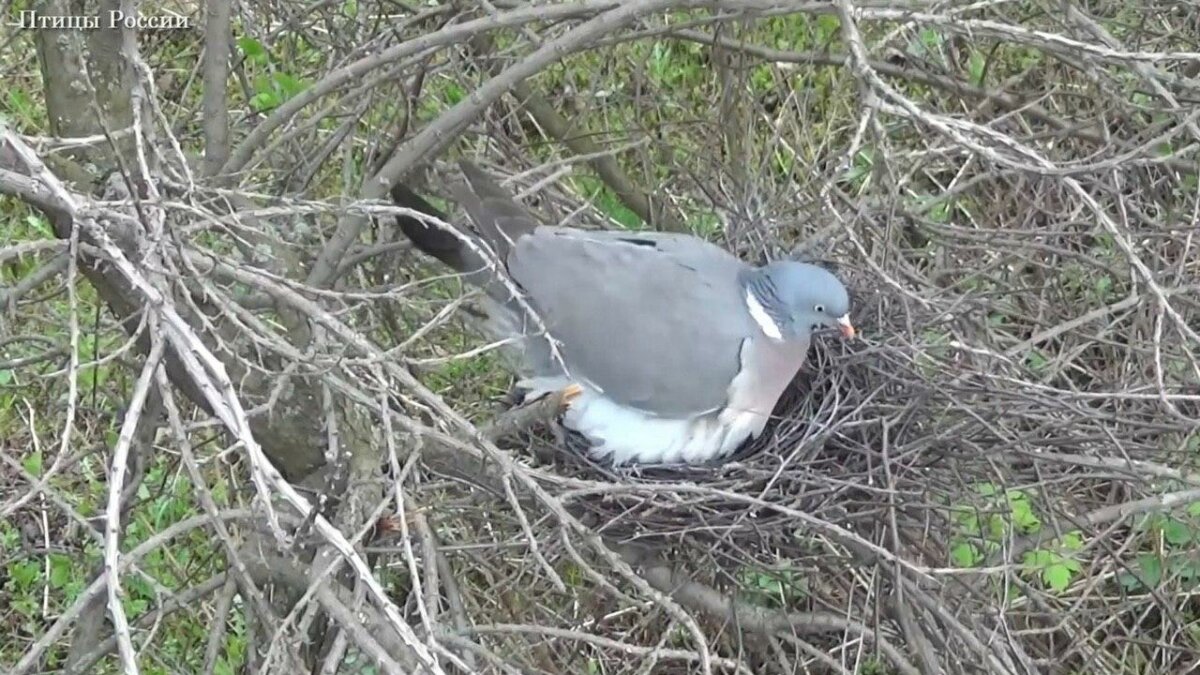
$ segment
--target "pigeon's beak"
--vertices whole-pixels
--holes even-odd
[[[856,335],[856,330],[851,322],[848,314],[837,319],[837,323],[842,334],[845,338],[850,339]]]

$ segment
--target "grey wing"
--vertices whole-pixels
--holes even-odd
[[[661,416],[680,416],[713,410],[725,404],[728,387],[739,369],[742,340],[750,336],[754,326],[745,306],[738,275],[747,266],[723,249],[698,239],[676,236],[660,239],[633,233],[594,233],[568,228],[541,227],[518,241],[507,260],[511,275],[529,294],[530,303],[541,315],[552,335],[562,343],[560,350],[571,377],[586,379],[615,401]]]

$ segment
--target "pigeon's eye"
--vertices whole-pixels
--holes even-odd
[[[825,311],[825,307],[821,304],[817,304],[814,308],[817,313],[824,313]]]

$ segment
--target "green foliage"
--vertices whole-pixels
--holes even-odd
[[[686,221],[691,230],[699,236],[706,237],[710,237],[720,232],[722,225],[722,221],[715,212],[707,209],[696,209],[694,213],[690,214]]]
[[[243,36],[238,38],[236,42],[239,48],[248,62],[252,64],[263,66],[267,65],[269,58],[266,50],[260,42],[247,36]]]
[[[0,579],[5,579],[0,596],[7,601],[1,614],[19,636],[35,636],[44,632],[42,598],[48,598],[48,612],[58,614],[75,602],[90,583],[91,576],[103,557],[98,543],[88,537],[66,542],[51,520],[51,538],[77,551],[72,553],[22,554],[21,533],[12,523],[0,523],[0,559],[5,561]],[[139,561],[139,568],[151,578],[133,573],[122,577],[123,605],[132,622],[161,605],[159,587],[178,588],[215,573],[222,558],[217,542],[204,530],[197,530],[155,550]],[[137,493],[138,502],[130,512],[121,549],[132,549],[176,522],[198,514],[191,483],[165,455],[155,459]],[[146,666],[144,672],[198,672],[209,625],[203,617],[185,613],[172,616],[162,623],[159,656],[165,663],[160,667]],[[93,481],[59,475],[50,482],[86,517],[95,513],[106,497],[108,485],[101,469]],[[234,614],[217,672],[235,673],[245,659],[245,635],[238,616]],[[23,467],[35,475],[43,473],[43,453],[31,450],[19,457]],[[217,480],[212,494],[220,507],[228,505],[227,489]],[[0,647],[0,664],[14,656]],[[48,663],[53,667],[62,656],[48,653]],[[106,666],[97,668],[96,673],[117,672]],[[88,456],[79,462],[86,475],[85,462],[96,460]]]
[[[704,75],[703,70],[704,66],[703,47],[697,43],[672,41],[656,41],[651,43],[648,70],[650,76],[658,85],[673,88],[679,88],[703,79]]]
[[[941,194],[933,194],[921,194],[910,196],[904,198],[906,206],[915,213],[922,213],[931,221],[938,224],[948,224],[955,218],[960,216],[970,220],[972,204],[969,200],[958,197],[952,197],[948,198]]]
[[[237,44],[252,72],[256,71],[252,79],[252,84],[254,93],[249,102],[257,112],[268,112],[305,90],[311,83],[307,79],[298,77],[280,69],[276,60],[262,43],[252,38],[244,36],[237,39]]]
[[[644,229],[645,225],[638,215],[624,205],[620,198],[600,180],[587,175],[575,176],[575,182],[580,186],[582,194],[588,198],[597,209],[625,229],[634,230]]]
[[[457,82],[450,81],[446,83],[443,88],[442,94],[446,104],[452,106],[458,103],[466,97],[466,90]]]
[[[977,86],[982,86],[985,78],[987,66],[987,59],[980,50],[973,49],[968,60],[968,69],[969,79],[971,83]]]
[[[22,461],[22,467],[34,477],[41,477],[43,465],[42,460],[42,452],[39,447],[27,454]]]
[[[9,114],[15,122],[38,120],[41,116],[40,106],[23,90],[14,87],[5,93],[5,120],[9,119]]]
[[[15,422],[14,409],[16,401],[16,396],[11,387],[14,379],[13,371],[8,369],[0,369],[0,437],[15,437],[15,433],[9,430],[10,425]]]
[[[1066,590],[1074,577],[1082,571],[1081,564],[1071,555],[1083,548],[1082,536],[1077,530],[1066,533],[1060,540],[1058,547],[1053,549],[1042,548],[1027,552],[1023,558],[1026,571],[1035,574],[1046,587],[1060,593]]]
[[[1036,348],[1032,348],[1026,353],[1025,360],[1026,366],[1034,373],[1040,375],[1045,373],[1049,365],[1050,361],[1042,350]]]
[[[563,564],[560,576],[566,585],[570,588],[578,588],[583,586],[584,582],[584,574],[581,568],[572,561],[566,561]]]
[[[821,46],[826,46],[834,40],[840,34],[841,26],[839,17],[832,14],[821,14],[816,18],[818,40]]]
[[[850,166],[842,176],[842,181],[850,186],[854,193],[862,193],[869,187],[875,160],[875,150],[869,146],[861,149],[856,153]]]
[[[859,675],[890,675],[895,672],[889,666],[888,662],[878,657],[869,657],[864,659],[858,671]]]
[[[760,41],[770,44],[779,50],[802,50],[818,48],[830,48],[839,40],[841,27],[840,20],[835,14],[823,14],[815,16],[804,14],[795,14],[768,18],[757,23],[757,32],[761,34]]]
[[[808,596],[807,581],[799,570],[785,568],[777,569],[754,569],[746,568],[741,571],[741,582],[745,595],[758,604],[770,607],[791,607]]]
[[[269,75],[260,75],[255,77],[253,81],[255,94],[250,101],[251,106],[258,112],[268,112],[307,88],[308,84],[286,73],[276,72]]]
[[[1153,550],[1138,552],[1129,570],[1124,570],[1117,575],[1117,581],[1126,592],[1143,592],[1157,589],[1167,582],[1175,581],[1188,589],[1196,589],[1200,584],[1200,502],[1194,502],[1178,512],[1149,514],[1139,525],[1138,529]]]
[[[914,39],[910,40],[905,51],[914,56],[926,58],[938,64],[945,65],[945,59],[943,53],[944,38],[940,32],[934,28],[928,27],[919,31]]]
[[[1029,493],[1024,490],[1002,488],[991,482],[975,484],[974,489],[980,499],[976,504],[952,506],[950,510],[956,527],[956,536],[952,539],[949,553],[951,563],[958,567],[973,567],[983,564],[988,557],[1001,551],[1003,543],[1016,536],[1035,535],[1042,531],[1043,525]],[[1075,556],[1083,547],[1082,535],[1078,530],[1066,533],[1053,544],[1027,552],[1023,558],[1023,573],[1054,592],[1064,592],[1082,570],[1082,566]]]

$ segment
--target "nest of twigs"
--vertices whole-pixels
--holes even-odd
[[[884,267],[881,274],[842,268],[851,286],[861,338],[849,342],[826,336],[815,340],[808,359],[763,436],[718,465],[615,468],[588,461],[581,439],[573,438],[555,456],[555,473],[591,486],[556,486],[553,494],[610,541],[672,552],[672,559],[718,586],[757,597],[746,570],[785,570],[803,577],[801,597],[780,602],[869,613],[875,601],[860,591],[918,596],[922,625],[903,629],[896,614],[873,627],[915,642],[947,629],[989,654],[981,670],[1005,671],[1004,661],[1100,654],[1077,637],[1089,620],[1116,611],[1121,632],[1142,624],[1166,631],[1159,617],[1166,604],[1121,598],[1137,589],[1148,529],[1163,499],[1152,496],[1158,485],[1182,490],[1188,474],[1164,466],[1168,443],[1180,444],[1192,427],[1185,417],[1167,422],[1161,398],[1139,381],[1147,371],[1112,360],[1114,350],[1135,359],[1159,312],[1152,303],[1135,305],[1101,334],[1046,333],[1069,321],[1077,310],[1061,300],[1067,289],[1051,285],[1031,290],[1031,280],[1054,268],[1052,259],[981,249],[949,228],[939,246],[960,267],[921,269],[913,285],[897,283],[894,268]],[[991,293],[964,292],[959,284],[999,261],[1010,263]],[[985,637],[1005,625],[1023,634],[1021,642],[984,648]],[[1069,565],[1071,584],[1090,577],[1086,585],[1053,586],[1052,565]],[[1195,403],[1180,398],[1177,382],[1168,401],[1182,415],[1196,415]],[[1075,625],[1062,624],[1062,602],[1088,608]],[[1056,235],[1070,248],[1088,246],[1089,236],[1063,230]],[[1053,351],[1072,366],[1056,368],[1028,356]],[[1187,266],[1172,246],[1161,249],[1164,264]],[[969,618],[936,617],[949,601]],[[1080,551],[1080,532],[1100,546]],[[999,606],[1007,606],[1000,622],[989,618]],[[1014,586],[1023,600],[1004,599]],[[1162,442],[1149,429],[1162,425]]]

